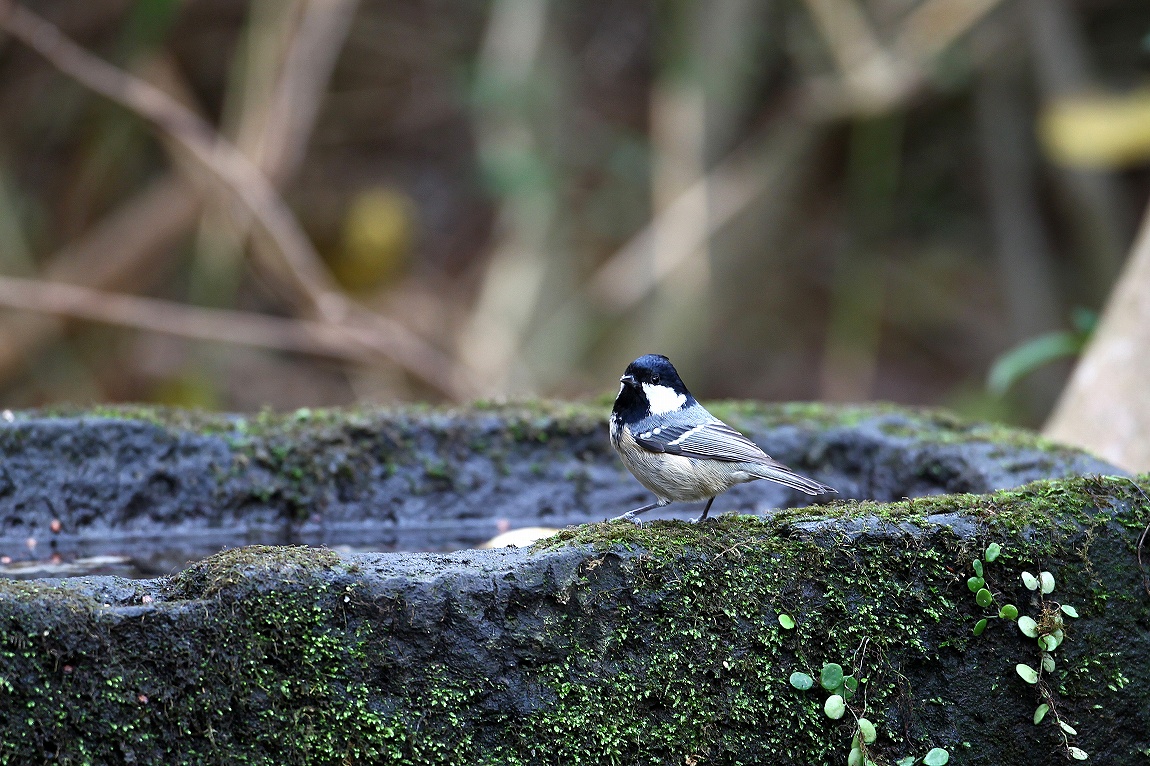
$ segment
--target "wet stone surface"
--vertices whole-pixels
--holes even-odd
[[[698,525],[660,519],[641,528],[622,522],[571,527],[537,548],[448,553],[337,554],[325,549],[255,546],[224,551],[165,578],[84,577],[26,582],[0,581],[0,679],[0,762],[259,764],[588,764],[754,763],[790,765],[846,763],[854,717],[831,721],[822,710],[827,691],[794,689],[786,680],[797,670],[817,677],[824,663],[838,663],[862,679],[851,710],[874,721],[880,734],[871,751],[876,763],[895,763],[944,746],[958,763],[1023,766],[1067,760],[1067,741],[1057,723],[1033,724],[1037,693],[1014,670],[1018,662],[1039,666],[1041,651],[1009,621],[995,618],[980,637],[971,628],[1006,602],[1037,618],[1064,603],[1077,608],[1047,680],[1077,746],[1099,764],[1139,765],[1150,743],[1144,722],[1150,706],[1150,604],[1133,546],[1150,519],[1146,482],[1091,477],[1033,484],[990,495],[941,496],[891,504],[859,503],[778,512],[764,519],[728,514]],[[983,571],[997,603],[980,608],[966,583],[971,564],[993,541],[1002,551]],[[1046,597],[1025,588],[1020,572],[1054,572],[1058,587]]]
[[[607,518],[650,501],[648,493],[623,469],[607,443],[607,405],[528,403],[516,405],[483,405],[457,410],[421,408],[297,412],[285,415],[212,416],[142,409],[60,414],[17,413],[13,421],[0,423],[0,575],[15,577],[68,576],[85,572],[144,576],[166,574],[224,548],[252,544],[319,544],[345,551],[449,551],[473,547],[510,528],[541,526],[558,528]],[[956,492],[984,493],[1037,479],[1119,471],[1087,455],[1051,445],[1026,432],[968,423],[941,413],[883,406],[843,407],[733,403],[716,406],[716,413],[747,433],[772,456],[839,489],[838,497],[887,501]],[[765,513],[810,502],[806,496],[764,481],[736,487],[717,500],[712,512]],[[673,505],[647,517],[688,519],[698,515],[700,504]]]
[[[644,525],[590,523],[647,501],[606,444],[605,406],[533,404],[495,407],[313,412],[250,419],[136,411],[63,417],[23,414],[0,429],[0,552],[33,580],[0,579],[0,763],[391,764],[802,764],[845,763],[857,714],[876,722],[875,763],[897,763],[945,746],[955,762],[1012,766],[1059,762],[1080,746],[1096,764],[1138,764],[1150,750],[1150,592],[1138,563],[1138,539],[1150,522],[1150,488],[1083,454],[1044,443],[1031,434],[891,407],[726,404],[714,408],[777,458],[840,489],[844,499],[795,509],[806,498],[761,482],[738,487],[716,502],[719,517],[688,525],[699,508],[689,506]],[[997,608],[1006,603],[1043,622],[1070,604],[1055,668],[1043,680],[1074,739],[1054,721],[1032,723],[1039,697],[1014,668],[1050,659]],[[817,678],[825,663],[839,663],[862,679],[849,716],[833,721],[823,712],[827,693],[786,682],[797,670]],[[566,527],[534,548],[431,553],[473,545],[504,528],[530,525]],[[148,579],[77,575],[77,557],[98,555],[98,566],[176,574]],[[968,580],[979,557],[992,600],[981,606]],[[1029,590],[1022,572],[1044,572],[1058,581],[1051,595]],[[254,542],[307,543],[325,547],[248,545]]]

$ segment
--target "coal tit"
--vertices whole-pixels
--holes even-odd
[[[619,516],[616,520],[632,520],[639,514],[675,501],[708,501],[698,522],[706,519],[714,497],[737,484],[764,478],[812,495],[836,492],[832,487],[798,474],[772,458],[746,437],[714,416],[698,403],[685,386],[668,358],[661,355],[646,355],[637,359],[626,368],[610,419],[610,438],[623,463],[641,484],[655,494],[657,501]]]

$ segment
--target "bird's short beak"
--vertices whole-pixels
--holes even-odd
[[[636,379],[631,374],[626,374],[620,377],[620,382],[628,386],[633,387],[637,387],[638,384]]]

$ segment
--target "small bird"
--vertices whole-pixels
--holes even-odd
[[[638,514],[679,501],[708,501],[698,521],[706,519],[715,497],[736,484],[764,478],[812,495],[837,492],[832,487],[798,474],[772,458],[746,437],[710,413],[695,400],[666,356],[645,354],[626,367],[610,419],[611,442],[624,464],[640,483],[655,494],[657,502],[627,512],[613,520],[633,520]]]

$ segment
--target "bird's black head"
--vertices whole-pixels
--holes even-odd
[[[613,414],[628,423],[634,423],[652,415],[661,415],[693,405],[696,401],[683,383],[673,365],[666,356],[649,354],[638,358],[629,365],[620,380],[621,384],[620,391],[613,408]]]

